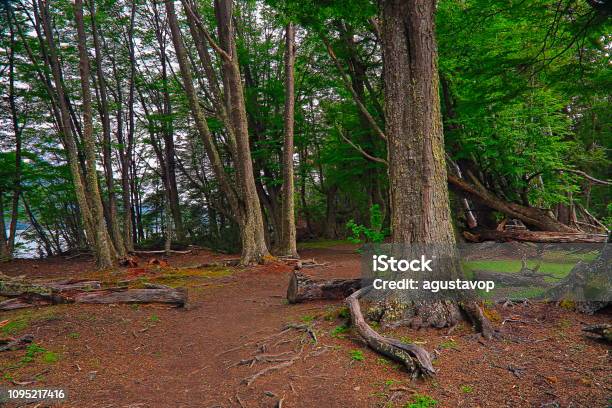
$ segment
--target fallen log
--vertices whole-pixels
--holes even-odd
[[[586,332],[587,336],[598,340],[607,342],[612,344],[612,325],[603,323],[604,324],[599,324],[589,325],[582,328],[582,331]]]
[[[100,289],[101,285],[99,281],[85,280],[64,280],[41,283],[35,283],[29,282],[19,279],[15,279],[4,276],[0,276],[0,296],[9,297],[15,297],[23,295],[25,293],[37,293],[50,295],[53,292],[76,290],[83,290]]]
[[[297,271],[293,271],[287,291],[287,299],[291,304],[312,300],[337,300],[344,299],[362,287],[362,279],[334,279],[330,280],[316,279],[303,274]]]
[[[30,344],[31,344],[34,338],[32,335],[28,334],[15,339],[0,339],[0,352],[7,351],[11,351],[20,349],[25,348]]]
[[[71,303],[94,304],[131,303],[159,303],[172,304],[182,308],[187,303],[187,292],[182,288],[167,288],[136,289],[120,288],[113,288],[89,291],[83,290],[59,291],[53,291],[49,294],[29,292],[21,295],[17,297],[0,302],[0,310],[4,311],[39,306]]]
[[[364,339],[367,345],[375,351],[403,364],[407,370],[415,375],[420,374],[426,376],[435,374],[429,353],[423,348],[413,344],[407,344],[395,339],[383,336],[371,328],[366,322],[361,311],[359,303],[360,298],[372,289],[372,285],[356,291],[345,300],[349,308],[352,322],[360,336]]]
[[[602,234],[592,234],[573,232],[528,231],[524,230],[507,230],[503,231],[493,230],[485,230],[476,232],[464,232],[463,235],[467,240],[472,242],[495,241],[502,242],[515,241],[545,243],[605,243],[608,235]]]
[[[575,302],[577,311],[587,314],[592,314],[598,311],[606,308],[612,304],[612,232],[597,258],[590,262],[579,261],[565,277],[557,284],[546,292],[543,297],[545,299],[550,299],[559,301],[564,300]]]
[[[480,270],[474,270],[474,276],[475,280],[482,281],[494,281],[496,285],[511,286],[517,286],[521,287],[526,286],[530,286],[547,287],[552,286],[552,283],[545,281],[546,277],[556,278],[555,276],[541,273],[536,273],[528,275],[519,272],[517,273],[508,273]]]
[[[184,254],[188,254],[192,252],[192,250],[132,250],[134,251],[130,251],[130,253],[139,254],[163,254],[167,253]]]
[[[501,199],[481,185],[477,185],[477,179],[473,178],[474,184],[450,174],[449,173],[448,178],[449,185],[461,194],[479,202],[488,207],[503,213],[510,217],[518,219],[529,225],[533,226],[544,231],[567,232],[580,232],[562,223],[550,216],[548,211],[543,209],[525,206],[515,203],[505,201]]]

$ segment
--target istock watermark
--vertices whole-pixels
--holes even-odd
[[[361,248],[363,286],[371,287],[367,295],[372,301],[391,297],[422,301],[462,300],[467,296],[484,300],[497,301],[511,299],[553,301],[564,300],[606,302],[612,301],[612,262],[609,250],[604,250],[604,245],[600,244],[488,243],[477,244],[438,245],[434,244],[385,244],[367,245]]]
[[[372,285],[375,290],[423,290],[435,293],[446,290],[481,290],[487,293],[491,292],[495,287],[495,282],[491,280],[485,281],[480,281],[462,280],[458,279],[450,281],[446,280],[438,281],[425,280],[421,282],[413,279],[387,280],[380,278],[375,278]]]

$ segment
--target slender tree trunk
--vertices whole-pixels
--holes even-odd
[[[265,239],[265,232],[261,208],[255,184],[248,131],[248,126],[242,82],[239,68],[237,51],[234,39],[231,0],[215,0],[215,11],[217,18],[220,45],[226,53],[226,57],[223,58],[222,71],[227,84],[226,92],[229,96],[230,106],[229,116],[233,125],[237,148],[237,155],[235,162],[238,183],[242,205],[242,214],[239,220],[241,227],[242,252],[241,257],[243,263],[259,262],[269,254]]]
[[[294,201],[294,165],[293,161],[294,151],[294,112],[295,106],[294,75],[295,53],[295,29],[292,23],[288,23],[286,27],[285,73],[285,101],[284,128],[283,171],[282,212],[282,227],[280,253],[284,255],[297,256],[296,235]]]
[[[77,31],[77,41],[79,53],[79,70],[81,79],[83,122],[83,137],[84,153],[87,170],[87,183],[90,196],[92,219],[95,230],[98,255],[97,263],[100,268],[108,268],[113,266],[115,255],[105,222],[102,202],[99,189],[96,162],[95,143],[93,133],[91,91],[89,82],[90,74],[89,58],[87,54],[86,34],[84,27],[82,0],[75,0],[74,8]]]
[[[172,120],[172,108],[168,86],[167,67],[165,45],[160,44],[161,52],[162,75],[163,89],[163,113],[165,118],[164,122],[162,135],[164,140],[164,156],[166,178],[165,182],[167,191],[169,210],[172,217],[176,238],[180,241],[184,241],[185,236],[180,209],[177,184],[176,179],[176,165],[174,136]]]
[[[0,191],[0,261],[5,261],[11,259],[11,253],[8,247],[8,242],[6,232],[6,226],[4,216],[4,203],[3,196],[4,192]]]
[[[223,65],[230,86],[227,95],[232,101],[230,114],[237,141],[237,155],[235,159],[238,189],[234,190],[229,181],[218,151],[207,123],[195,89],[187,55],[181,36],[173,1],[165,0],[168,20],[186,94],[199,135],[202,140],[216,178],[221,190],[225,195],[240,226],[240,231],[242,247],[241,263],[246,264],[260,261],[268,254],[260,205],[255,186],[249,143],[245,109],[239,70],[237,64],[237,58],[232,58],[229,62],[225,57]],[[220,18],[218,22],[222,30],[231,32],[231,5],[224,3],[224,12],[217,13]],[[231,55],[235,55],[235,47],[231,38],[226,32],[224,45],[230,44]],[[218,10],[218,3],[214,4]]]
[[[115,248],[119,256],[123,257],[126,255],[126,251],[118,221],[117,208],[117,204],[114,185],[114,175],[112,163],[111,136],[110,114],[109,112],[106,82],[102,66],[103,63],[101,53],[99,35],[96,22],[95,13],[95,1],[91,0],[90,7],[93,43],[95,52],[96,68],[100,99],[100,107],[99,109],[102,122],[103,136],[103,151],[105,174],[108,199],[108,223]]]
[[[122,164],[122,198],[123,202],[124,242],[127,250],[130,251],[134,250],[134,241],[135,235],[133,231],[134,227],[131,194],[130,173],[133,144],[135,128],[135,112],[134,108],[135,98],[136,65],[135,56],[134,42],[133,38],[136,12],[136,2],[132,2],[130,14],[130,24],[128,32],[128,49],[130,65],[129,93],[128,96],[128,123],[127,140],[123,140],[123,132],[118,132],[121,136],[119,153]]]
[[[60,121],[58,125],[62,134],[62,139],[65,145],[69,165],[81,216],[83,224],[89,243],[93,247],[96,258],[100,258],[94,225],[92,219],[92,215],[88,201],[82,174],[80,160],[73,130],[68,102],[64,90],[57,50],[53,36],[53,31],[51,25],[51,20],[48,14],[48,3],[42,0],[38,0],[38,6],[40,18],[46,41],[46,46],[48,53],[47,61],[50,66],[55,87],[54,89],[49,89],[51,98],[57,97],[56,102],[60,112]]]

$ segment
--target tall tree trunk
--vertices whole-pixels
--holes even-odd
[[[4,194],[0,189],[0,261],[6,261],[11,259],[11,254],[8,247],[8,242],[6,232],[6,226],[4,216],[4,205],[3,194]]]
[[[241,263],[246,264],[261,261],[268,253],[266,244],[262,214],[256,190],[251,159],[246,118],[242,88],[233,39],[231,32],[231,4],[224,2],[222,6],[223,11],[219,12],[219,2],[215,3],[220,29],[225,32],[223,46],[231,45],[223,53],[223,70],[227,79],[226,99],[231,99],[231,116],[232,128],[228,131],[235,133],[237,154],[235,160],[238,190],[234,189],[230,183],[197,96],[186,50],[181,37],[173,1],[165,0],[168,21],[186,94],[198,133],[202,140],[216,178],[221,190],[225,195],[240,226],[240,233],[242,246]]]
[[[67,157],[83,224],[89,243],[93,248],[96,259],[100,258],[94,224],[92,220],[92,213],[88,201],[82,174],[80,160],[73,130],[68,102],[65,94],[62,80],[61,69],[57,53],[57,49],[53,35],[47,2],[43,0],[38,0],[38,12],[44,33],[48,55],[47,61],[51,69],[54,85],[54,89],[49,85],[50,96],[53,100],[57,95],[56,103],[59,108],[60,114],[60,119],[58,126],[62,134],[62,139],[66,149]]]
[[[176,238],[180,241],[184,241],[185,236],[180,209],[177,184],[176,179],[176,165],[174,136],[172,118],[172,108],[168,86],[167,69],[165,46],[160,44],[161,52],[162,75],[163,89],[163,113],[165,118],[164,122],[162,135],[164,140],[165,172],[166,178],[165,182],[167,191],[169,211],[172,218]]]
[[[386,113],[386,131],[388,142],[392,237],[395,243],[426,243],[453,244],[455,241],[451,224],[438,86],[437,67],[437,54],[434,33],[434,22],[435,0],[387,0],[383,2],[384,24],[383,46]]]
[[[385,93],[386,134],[388,139],[388,153],[391,207],[391,223],[393,243],[402,246],[402,254],[427,251],[429,256],[437,259],[434,273],[446,280],[458,278],[462,274],[455,247],[455,239],[451,222],[438,84],[437,57],[434,22],[436,0],[383,0],[383,50]],[[469,293],[462,293],[459,301],[418,299],[396,295],[405,306],[401,316],[412,325],[441,327],[454,325],[463,317],[462,310],[486,337],[491,337],[493,333],[488,321]]]
[[[246,263],[259,262],[269,254],[266,243],[263,219],[260,202],[257,193],[254,177],[249,138],[247,117],[241,77],[238,62],[238,58],[234,35],[231,0],[215,0],[215,12],[217,20],[220,45],[225,53],[222,66],[223,76],[227,84],[226,97],[230,102],[230,109],[229,113],[236,139],[237,155],[235,162],[238,183],[242,205],[242,213],[240,217],[242,249],[241,262]]]
[[[294,74],[295,52],[295,28],[291,22],[286,25],[285,75],[285,101],[284,124],[283,171],[282,212],[282,228],[280,249],[280,253],[284,255],[297,256],[296,235],[294,201],[294,165],[293,161],[294,149],[294,113],[295,105]]]
[[[98,82],[100,101],[99,111],[101,116],[103,135],[103,151],[105,175],[108,198],[108,223],[115,248],[119,256],[124,257],[126,254],[126,250],[118,221],[116,196],[114,186],[114,175],[112,163],[111,136],[110,113],[109,112],[106,82],[102,66],[103,62],[102,59],[99,35],[96,22],[95,11],[95,1],[91,0],[90,3],[92,34],[95,53],[96,69],[96,74]]]
[[[16,104],[15,81],[15,31],[11,19],[11,6],[6,6],[7,16],[7,20],[9,24],[10,39],[9,62],[9,93],[8,97],[13,129],[15,140],[15,170],[14,175],[9,230],[7,246],[8,257],[12,257],[14,251],[14,247],[16,236],[16,230],[18,215],[20,191],[21,191],[21,166],[22,144],[22,134],[23,126],[19,127],[18,113]]]
[[[96,162],[95,143],[93,133],[91,91],[89,82],[90,74],[89,58],[87,52],[86,35],[84,27],[83,10],[83,0],[75,0],[74,6],[75,18],[77,29],[77,41],[79,53],[79,67],[82,96],[83,124],[83,137],[84,153],[87,170],[87,187],[90,194],[92,220],[95,230],[98,256],[97,263],[99,268],[108,268],[113,266],[113,262],[116,255],[108,233],[104,217],[103,207],[99,189]]]

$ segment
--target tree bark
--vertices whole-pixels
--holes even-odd
[[[393,243],[426,243],[451,244],[455,242],[451,225],[439,97],[437,70],[437,55],[434,28],[435,1],[431,0],[424,1],[414,0],[408,1],[388,0],[383,2],[383,40],[386,117],[386,134],[388,138],[389,174],[391,189],[391,221]]]
[[[119,227],[117,211],[117,203],[114,184],[114,175],[112,163],[111,134],[110,116],[107,92],[107,86],[102,66],[103,64],[98,30],[96,22],[95,5],[95,1],[90,1],[90,7],[92,34],[95,54],[96,68],[96,74],[98,83],[100,100],[99,111],[102,123],[103,139],[103,151],[105,175],[108,198],[108,222],[112,239],[118,256],[123,257],[127,254],[121,231]]]
[[[26,293],[18,297],[13,298],[0,302],[0,310],[4,311],[39,306],[72,303],[99,304],[126,303],[165,303],[183,307],[187,301],[187,295],[185,290],[180,288],[176,289],[172,288],[140,289],[114,288],[109,289],[91,290],[92,291],[80,290],[52,291],[50,294],[42,294],[31,292]]]
[[[468,232],[464,232],[464,236],[468,241],[479,242],[490,240],[501,242],[516,241],[546,243],[602,243],[606,242],[607,236],[602,234],[592,234],[572,232],[566,233],[559,232],[539,231],[511,230],[506,231],[488,230],[483,230],[472,233]]]
[[[261,207],[256,188],[254,177],[249,138],[246,110],[237,52],[234,36],[234,26],[232,16],[232,0],[215,0],[215,12],[217,19],[220,46],[224,52],[222,56],[222,70],[224,79],[227,85],[226,98],[230,103],[229,116],[231,120],[236,140],[237,154],[235,162],[238,183],[242,204],[240,217],[242,249],[241,257],[243,265],[262,261],[264,257],[269,255],[265,239],[265,232]]]
[[[531,207],[527,207],[519,204],[507,202],[500,199],[492,193],[488,191],[482,186],[477,186],[464,180],[448,174],[448,181],[451,186],[473,199],[482,203],[489,207],[501,212],[511,217],[519,219],[528,225],[533,226],[543,231],[576,233],[577,230],[558,221],[549,215],[548,211],[542,209]]]
[[[84,27],[83,10],[83,0],[75,0],[74,8],[77,31],[77,42],[79,53],[79,67],[82,96],[83,124],[83,137],[84,153],[87,171],[87,190],[90,196],[92,223],[95,229],[95,235],[97,259],[97,265],[101,268],[109,268],[113,266],[116,255],[106,226],[97,175],[95,143],[93,132],[91,93],[89,81],[90,75],[90,66],[87,52],[86,35]]]
[[[283,154],[283,181],[282,204],[282,228],[280,250],[281,255],[297,256],[294,198],[294,165],[293,161],[294,149],[294,114],[295,104],[294,75],[295,53],[295,28],[291,22],[286,25],[285,73],[285,96],[284,133],[285,131]]]
[[[315,300],[337,300],[344,299],[362,287],[362,279],[357,278],[351,279],[335,279],[329,280],[315,279],[294,270],[291,276],[287,292],[287,299],[291,304]]]
[[[50,66],[54,85],[48,84],[49,97],[54,100],[59,109],[59,120],[57,124],[60,129],[63,142],[65,146],[69,165],[81,216],[88,242],[93,248],[96,259],[101,259],[100,252],[96,238],[96,229],[93,222],[92,213],[87,197],[76,143],[71,120],[70,110],[64,89],[56,44],[55,45],[47,1],[38,0],[38,9],[34,16],[40,16],[40,21],[45,36],[47,56],[46,60]]]

